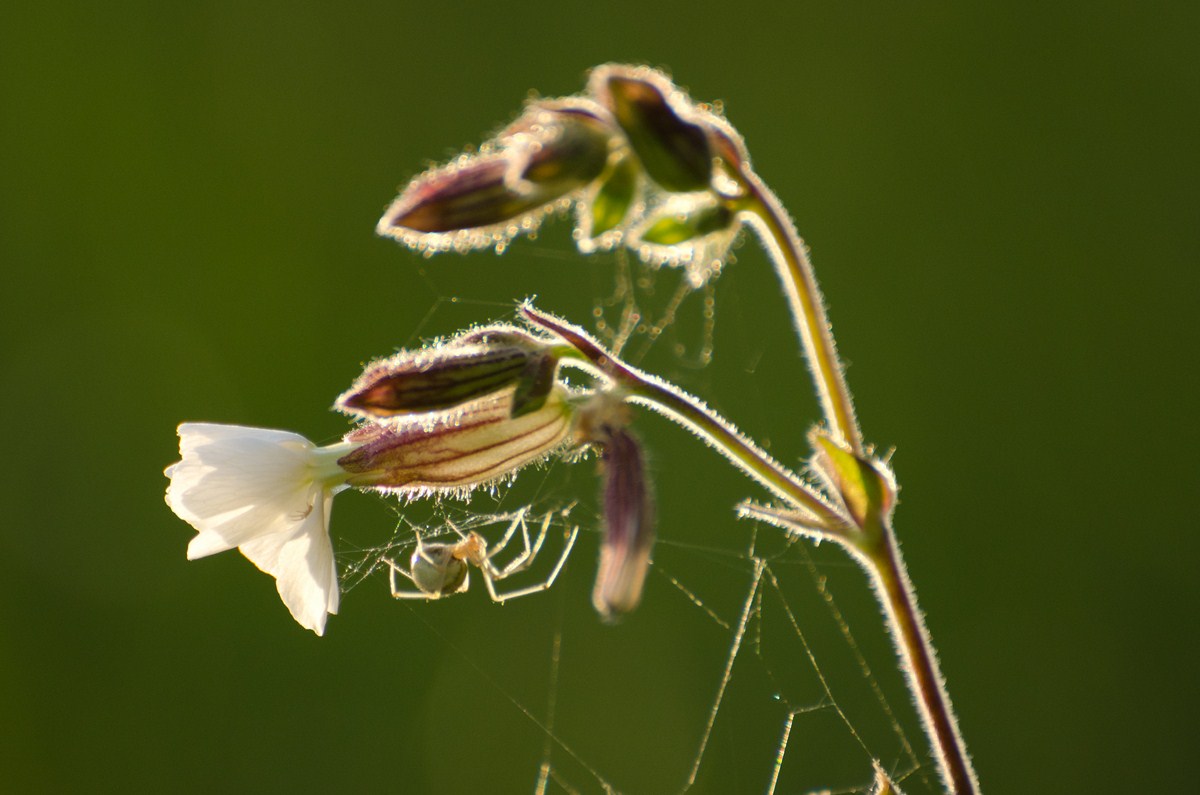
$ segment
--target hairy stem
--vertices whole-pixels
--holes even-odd
[[[917,607],[915,594],[907,574],[890,521],[870,521],[863,527],[854,526],[850,517],[742,435],[738,430],[695,398],[613,357],[583,330],[525,304],[520,311],[533,324],[550,331],[568,343],[555,351],[565,364],[579,366],[614,382],[635,402],[658,411],[702,437],[735,466],[796,509],[795,515],[773,509],[744,507],[742,512],[811,537],[827,537],[843,545],[867,570],[885,614],[928,738],[934,748],[942,778],[951,795],[978,795],[978,785],[937,664],[936,653]]]
[[[925,730],[935,750],[942,779],[949,792],[955,795],[977,795],[979,784],[962,738],[929,635],[916,602],[916,597],[890,523],[886,521],[871,548],[859,547],[860,559],[871,576],[879,600],[885,609],[892,635],[904,663],[902,667],[918,705]]]
[[[773,193],[753,172],[743,168],[738,175],[748,194],[736,203],[749,214],[748,219],[771,257],[789,300],[795,324],[801,339],[831,436],[837,441],[843,441],[855,454],[862,455],[863,440],[821,296],[806,249],[794,225]]]
[[[831,504],[800,478],[744,436],[732,425],[695,398],[622,362],[607,352],[583,330],[525,304],[520,311],[529,321],[552,332],[568,342],[569,346],[557,352],[566,364],[585,363],[587,369],[615,382],[628,396],[631,401],[655,410],[701,437],[744,473],[796,508],[817,527],[832,536],[848,530],[846,520]]]
[[[774,263],[786,293],[833,440],[841,440],[857,456],[864,457],[863,439],[822,299],[805,246],[790,218],[773,192],[746,166],[737,170],[747,194],[738,201]],[[876,587],[876,593],[888,617],[891,633],[905,663],[904,668],[927,734],[935,750],[944,784],[953,795],[974,795],[980,790],[938,667],[935,650],[917,607],[915,593],[903,562],[891,523],[886,521],[872,533],[874,544],[846,544],[866,567]],[[845,536],[834,538],[845,543]]]

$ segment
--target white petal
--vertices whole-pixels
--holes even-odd
[[[167,505],[198,531],[188,547],[188,557],[194,559],[236,547],[262,570],[275,577],[281,598],[299,624],[322,635],[328,614],[337,611],[339,594],[331,540],[327,532],[333,493],[341,486],[315,481],[319,451],[305,438],[285,431],[187,422],[179,427],[181,460],[164,471],[171,481],[166,494]]]
[[[296,434],[272,430],[185,422],[179,429],[182,460],[165,470],[171,481],[166,496],[167,504],[201,533],[189,548],[189,558],[195,558],[232,548],[258,535],[285,531],[314,507],[309,500],[314,445]]]
[[[339,594],[332,546],[327,528],[332,501],[332,494],[314,494],[314,499],[322,502],[290,532],[261,536],[242,545],[239,550],[261,569],[275,577],[279,595],[297,622],[319,635],[323,635],[327,614],[337,612]]]

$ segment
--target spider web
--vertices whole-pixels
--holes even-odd
[[[388,593],[387,560],[407,561],[417,542],[447,541],[474,530],[494,545],[519,510],[529,512],[530,527],[549,515],[552,529],[540,558],[511,580],[519,588],[544,580],[560,555],[570,528],[579,527],[579,541],[552,589],[498,605],[488,600],[478,579],[469,593],[433,602],[397,600],[395,610],[440,656],[430,698],[442,706],[418,716],[397,703],[396,721],[418,723],[430,749],[473,748],[488,759],[457,767],[451,780],[427,771],[419,791],[558,792],[869,792],[875,761],[909,794],[939,791],[938,780],[865,576],[841,550],[787,537],[776,529],[735,520],[730,506],[753,490],[711,455],[695,462],[697,482],[729,481],[732,500],[700,493],[713,519],[702,527],[674,525],[665,465],[658,473],[660,529],[645,598],[635,614],[616,626],[602,626],[589,605],[601,524],[593,463],[553,462],[467,503],[390,503],[396,531],[385,543],[342,552],[344,589]],[[695,291],[675,271],[650,268],[620,253],[579,261],[574,251],[525,247],[527,256],[567,268],[587,267],[593,295],[590,326],[604,342],[633,362],[673,378],[690,372],[702,382],[715,354],[715,292],[745,289],[728,276]],[[422,262],[413,265],[432,298],[402,347],[457,330],[468,313],[474,322],[511,319],[513,303],[452,291]],[[398,765],[436,767],[444,758],[416,752]],[[764,351],[753,349],[729,354],[752,371]],[[731,322],[755,324],[753,313]],[[549,298],[539,305],[557,312]]]

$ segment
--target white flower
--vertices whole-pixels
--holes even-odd
[[[190,560],[234,548],[277,581],[277,591],[297,622],[321,636],[328,614],[337,613],[339,592],[332,545],[328,530],[333,495],[344,486],[347,474],[335,461],[354,447],[344,443],[321,449],[299,435],[282,431],[219,424],[185,423],[178,427],[181,460],[165,470],[170,480],[165,500],[175,513],[199,531],[187,547]]]
[[[512,475],[519,468],[542,459],[566,443],[574,411],[562,386],[553,387],[538,407],[513,418],[515,387],[511,385],[499,393],[449,411],[413,415],[392,422],[368,423],[350,432],[341,443],[322,448],[291,432],[219,424],[185,423],[178,427],[181,460],[167,468],[166,504],[199,532],[187,547],[189,560],[235,548],[276,581],[280,596],[297,622],[321,636],[328,615],[337,612],[339,593],[334,557],[328,529],[333,495],[348,486],[402,494],[410,498],[432,494],[462,494]]]

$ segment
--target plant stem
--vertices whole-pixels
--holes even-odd
[[[736,203],[749,214],[748,219],[771,257],[789,300],[795,324],[801,339],[832,438],[844,442],[857,456],[863,453],[862,433],[858,425],[851,396],[847,386],[822,299],[806,249],[795,227],[775,195],[754,173],[743,167],[738,175],[748,194]]]
[[[903,659],[910,688],[918,704],[926,733],[935,750],[943,782],[952,795],[975,795],[980,789],[938,667],[935,649],[917,607],[915,593],[908,576],[890,520],[885,519],[871,534],[873,544],[851,543],[846,545],[863,563],[875,585],[877,596],[889,619],[890,631]],[[821,296],[805,246],[778,198],[748,167],[739,164],[738,175],[747,193],[736,203],[749,214],[748,218],[767,250],[783,283],[833,440],[840,438],[858,458],[865,457],[862,437]]]
[[[859,559],[870,574],[878,598],[885,611],[894,641],[903,661],[902,667],[917,702],[926,733],[935,751],[943,783],[951,795],[977,795],[979,788],[978,780],[967,752],[939,667],[935,651],[918,607],[914,590],[889,521],[885,521],[871,547],[858,547]]]
[[[628,399],[655,410],[697,434],[747,475],[812,519],[814,527],[832,536],[843,535],[848,531],[846,520],[832,505],[795,474],[771,457],[696,398],[626,364],[607,352],[583,330],[525,304],[520,311],[531,322],[558,335],[570,344],[555,352],[567,363],[586,362],[589,369],[613,381],[629,395]]]

